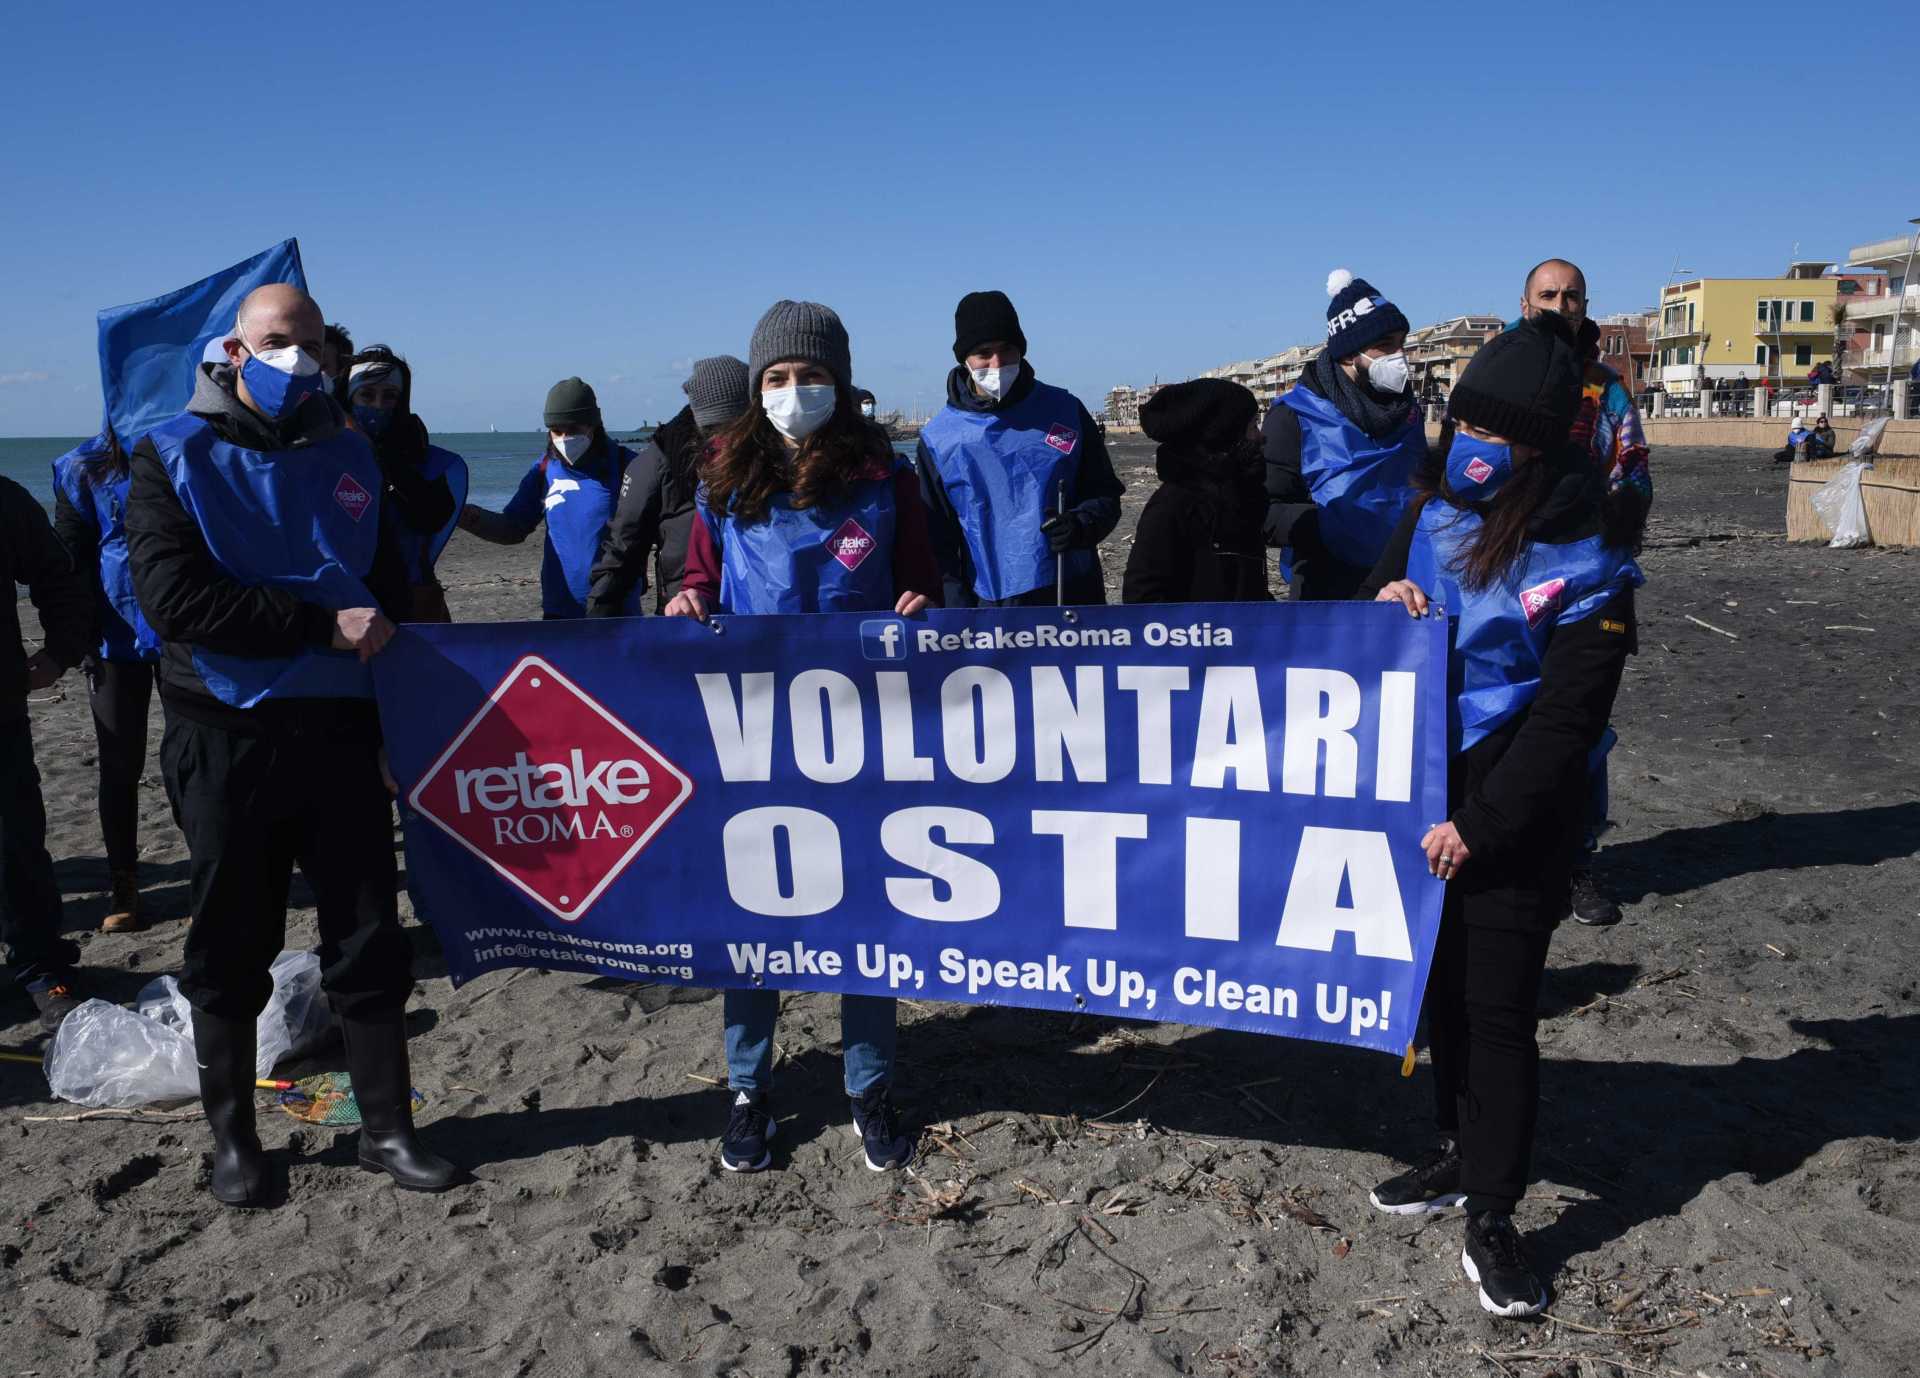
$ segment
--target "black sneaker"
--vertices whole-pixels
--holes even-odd
[[[1468,1279],[1478,1285],[1480,1303],[1485,1311],[1501,1317],[1529,1317],[1544,1311],[1549,1299],[1509,1215],[1490,1211],[1468,1217],[1461,1263]]]
[[[57,1031],[67,1015],[81,1002],[62,977],[47,977],[29,983],[26,988],[44,1029],[51,1033]]]
[[[736,1093],[729,1121],[722,1138],[720,1157],[722,1167],[729,1172],[758,1172],[771,1165],[770,1145],[777,1132],[777,1125],[767,1111],[765,1095],[741,1091]]]
[[[1466,1197],[1460,1187],[1461,1163],[1457,1144],[1449,1139],[1430,1157],[1418,1165],[1379,1184],[1369,1195],[1372,1205],[1385,1212],[1403,1215],[1426,1213],[1459,1208]]]
[[[1577,922],[1591,926],[1607,926],[1619,923],[1622,915],[1619,905],[1599,887],[1591,866],[1582,866],[1574,871],[1571,884],[1570,914]]]
[[[910,1163],[914,1155],[915,1137],[901,1133],[896,1112],[886,1087],[877,1087],[851,1099],[854,1130],[861,1136],[866,1166],[876,1172],[900,1169]]]

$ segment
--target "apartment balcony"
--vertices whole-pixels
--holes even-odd
[[[1877,267],[1890,266],[1897,271],[1904,263],[1914,244],[1913,236],[1909,234],[1857,246],[1849,250],[1848,263],[1862,267]]]
[[[1849,352],[1844,365],[1850,370],[1868,372],[1887,369],[1890,364],[1897,373],[1910,369],[1915,362],[1920,360],[1920,343],[1908,342],[1897,346]]]
[[[1660,340],[1683,339],[1695,336],[1702,333],[1680,321],[1669,323],[1662,323],[1657,329],[1655,338]]]
[[[1755,337],[1770,339],[1777,335],[1788,338],[1833,338],[1835,328],[1830,320],[1820,319],[1814,321],[1788,320],[1757,322],[1752,331]]]
[[[1847,307],[1846,320],[1848,324],[1879,320],[1891,320],[1897,314],[1903,313],[1908,319],[1920,318],[1920,285],[1909,289],[1904,295],[1897,293],[1885,293],[1878,296],[1858,296],[1837,298],[1839,302]]]

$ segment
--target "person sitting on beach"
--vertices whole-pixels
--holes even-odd
[[[397,621],[446,623],[452,620],[443,589],[435,576],[435,565],[452,534],[468,488],[468,467],[464,457],[431,444],[426,427],[412,411],[412,373],[409,364],[385,345],[373,345],[351,357],[345,390],[355,425],[370,441],[386,482],[382,512],[393,523],[406,560],[410,597]],[[401,509],[411,511],[407,521],[397,519]]]
[[[1161,483],[1140,514],[1123,579],[1122,600],[1126,604],[1270,600],[1263,522],[1265,511],[1264,459],[1257,398],[1245,386],[1221,379],[1201,379],[1162,387],[1139,411],[1144,434],[1158,443],[1156,464]]]
[[[618,504],[591,572],[587,611],[589,617],[627,616],[635,591],[646,592],[648,557],[655,558],[655,611],[663,611],[682,586],[688,542],[694,519],[698,464],[717,431],[747,410],[747,365],[736,357],[723,355],[697,360],[682,390],[690,401],[640,449],[622,481]]]
[[[550,621],[585,617],[591,577],[633,451],[615,442],[606,432],[593,388],[576,376],[556,383],[547,395],[543,418],[549,440],[502,513],[496,513],[467,503],[461,511],[459,526],[484,540],[498,544],[518,544],[544,521],[546,530],[541,577],[542,618]],[[643,586],[635,584],[623,612],[639,616]]]
[[[1786,463],[1802,457],[1801,448],[1814,435],[1814,427],[1803,417],[1798,417],[1794,422],[1788,433],[1784,446],[1774,454],[1773,458],[1775,463]]]
[[[1806,459],[1813,460],[1830,458],[1834,455],[1837,441],[1835,433],[1827,416],[1823,413],[1818,416],[1811,432],[1804,442]]]
[[[1341,268],[1328,277],[1327,343],[1291,389],[1275,399],[1264,425],[1267,494],[1265,542],[1281,549],[1282,570],[1295,600],[1349,598],[1367,575],[1409,501],[1411,476],[1427,454],[1423,413],[1413,398],[1404,346],[1409,324],[1402,312],[1364,280]]]
[[[1001,291],[979,291],[963,296],[955,311],[954,367],[947,378],[947,405],[921,430],[915,460],[943,575],[947,606],[1105,604],[1105,584],[1097,546],[1118,524],[1123,485],[1115,474],[1102,435],[1085,406],[1069,392],[1040,382],[1027,358],[1028,344],[1014,305]]]
[[[684,585],[665,614],[706,619],[710,613],[767,614],[841,611],[891,612],[907,617],[940,600],[941,574],[929,543],[926,514],[912,469],[898,461],[884,432],[860,418],[852,402],[850,342],[838,315],[822,304],[782,300],[769,309],[753,331],[748,359],[749,399],[745,412],[719,434],[703,467],[698,514],[690,536]],[[769,1105],[779,991],[729,988],[723,998],[726,1054],[734,1106],[720,1145],[720,1164],[729,1172],[757,1171],[770,1166],[775,1124]],[[901,1131],[890,1093],[896,1042],[896,1003],[892,998],[850,994],[840,997],[844,1084],[869,1169],[902,1169],[913,1157],[914,1137]]]
[[[1539,1098],[1538,999],[1552,932],[1564,914],[1585,814],[1588,756],[1605,730],[1635,631],[1634,590],[1642,581],[1586,449],[1568,437],[1581,402],[1579,349],[1560,313],[1544,312],[1489,340],[1469,364],[1451,398],[1458,430],[1440,463],[1422,467],[1418,496],[1359,594],[1423,615],[1435,604],[1458,622],[1449,721],[1448,820],[1433,825],[1422,842],[1432,874],[1447,884],[1426,998],[1440,1148],[1429,1160],[1376,1186],[1369,1199],[1380,1211],[1407,1214],[1466,1206],[1464,1269],[1485,1310],[1500,1316],[1534,1315],[1548,1299],[1510,1216],[1527,1189]]]
[[[0,629],[0,963],[30,999],[44,1029],[54,1031],[79,1002],[72,970],[81,951],[64,933],[61,892],[46,845],[46,812],[35,757],[28,703],[29,694],[50,687],[87,656],[98,633],[94,603],[87,580],[60,541],[39,501],[16,481],[0,477],[0,556],[12,585],[24,585],[39,615],[44,644],[29,655],[22,640],[17,598],[9,596]]]
[[[273,991],[269,968],[284,944],[292,869],[298,863],[317,908],[322,987],[339,1025],[361,1118],[358,1163],[411,1190],[436,1191],[465,1176],[415,1134],[404,1008],[412,989],[412,949],[399,926],[390,783],[368,665],[395,633],[390,613],[408,602],[405,560],[383,508],[381,470],[365,437],[347,428],[320,370],[322,314],[308,294],[283,283],[257,288],[242,301],[220,365],[201,364],[186,411],[148,432],[134,448],[125,528],[137,602],[163,642],[159,687],[168,722],[160,753],[166,786],[189,851],[191,912],[178,986],[189,1002],[202,1102],[214,1145],[210,1190],[221,1203],[264,1206],[277,1194],[254,1124],[256,1021]]]
[[[129,483],[129,460],[110,425],[101,434],[54,461],[54,529],[91,588],[101,636],[87,660],[87,681],[96,742],[98,816],[109,870],[111,899],[100,928],[106,932],[132,932],[144,926],[139,893],[139,786],[146,769],[149,713],[161,643],[139,608],[128,569],[124,516]]]

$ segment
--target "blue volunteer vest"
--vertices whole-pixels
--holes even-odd
[[[252,450],[221,440],[204,418],[185,412],[148,433],[184,509],[193,518],[218,565],[242,584],[278,588],[304,601],[335,610],[379,605],[362,580],[373,564],[379,538],[381,473],[366,439],[347,429],[308,447],[272,452]],[[209,691],[223,703],[248,709],[268,699],[372,697],[371,672],[353,653],[313,648],[288,657],[244,656],[192,648],[193,661]]]
[[[549,454],[538,461],[545,478],[545,545],[542,570],[542,610],[548,618],[584,618],[592,568],[601,540],[616,507],[622,478],[635,452],[612,442],[608,452],[577,468]],[[642,589],[635,589],[628,612],[638,614]]]
[[[1344,563],[1370,570],[1389,541],[1411,499],[1410,479],[1427,454],[1422,415],[1417,407],[1405,427],[1383,439],[1374,439],[1348,419],[1331,400],[1308,388],[1297,385],[1274,403],[1290,407],[1299,419],[1302,439],[1301,471],[1319,510],[1320,537],[1329,552]],[[1291,579],[1291,550],[1283,552],[1283,567]]]
[[[410,583],[427,583],[432,577],[438,559],[457,527],[459,515],[466,502],[469,489],[469,472],[467,463],[461,455],[430,445],[421,464],[421,473],[428,481],[445,478],[451,491],[454,504],[453,514],[439,530],[430,534],[419,533],[396,521],[394,525]]]
[[[90,483],[87,472],[90,462],[105,454],[107,448],[104,436],[83,444],[52,462],[54,482],[78,514],[94,526],[97,533],[97,554],[103,603],[99,610],[103,635],[96,654],[103,660],[126,662],[153,661],[159,658],[161,643],[137,604],[128,559],[124,514],[130,478],[127,474]]]
[[[1065,390],[1036,382],[1030,393],[1015,406],[998,412],[972,412],[948,405],[924,427],[921,435],[960,523],[974,569],[974,593],[982,600],[999,602],[1056,582],[1056,561],[1039,526],[1053,514],[1062,484],[1072,499],[1083,446],[1079,403]],[[1066,554],[1066,576],[1088,573],[1097,561],[1093,549],[1073,549]]]
[[[766,519],[749,523],[715,513],[702,499],[700,513],[722,548],[721,609],[734,614],[761,614],[891,610],[896,600],[893,567],[897,520],[893,476],[856,481],[837,503],[796,510],[785,492],[772,499]]]
[[[1563,544],[1530,543],[1501,582],[1480,591],[1465,590],[1458,577],[1465,551],[1482,524],[1478,514],[1434,498],[1422,509],[1409,551],[1406,576],[1446,610],[1454,629],[1449,665],[1449,743],[1454,754],[1468,749],[1527,708],[1539,693],[1543,661],[1553,629],[1592,616],[1621,592],[1645,582],[1640,568],[1624,550],[1605,546],[1598,536]]]

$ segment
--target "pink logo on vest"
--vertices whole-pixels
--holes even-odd
[[[1547,616],[1558,608],[1566,586],[1565,578],[1554,578],[1519,593],[1522,609],[1529,627],[1537,627]]]
[[[873,552],[877,544],[876,540],[854,519],[850,517],[828,538],[828,548],[833,557],[849,571],[857,570]]]
[[[343,473],[333,493],[334,499],[355,522],[360,521],[372,503],[372,494],[350,474]]]
[[[1483,459],[1475,458],[1464,469],[1465,476],[1472,482],[1476,484],[1484,483],[1489,476],[1494,472],[1493,467]]]
[[[1055,424],[1050,429],[1045,439],[1047,444],[1064,454],[1071,453],[1078,440],[1078,432],[1063,425]]]

